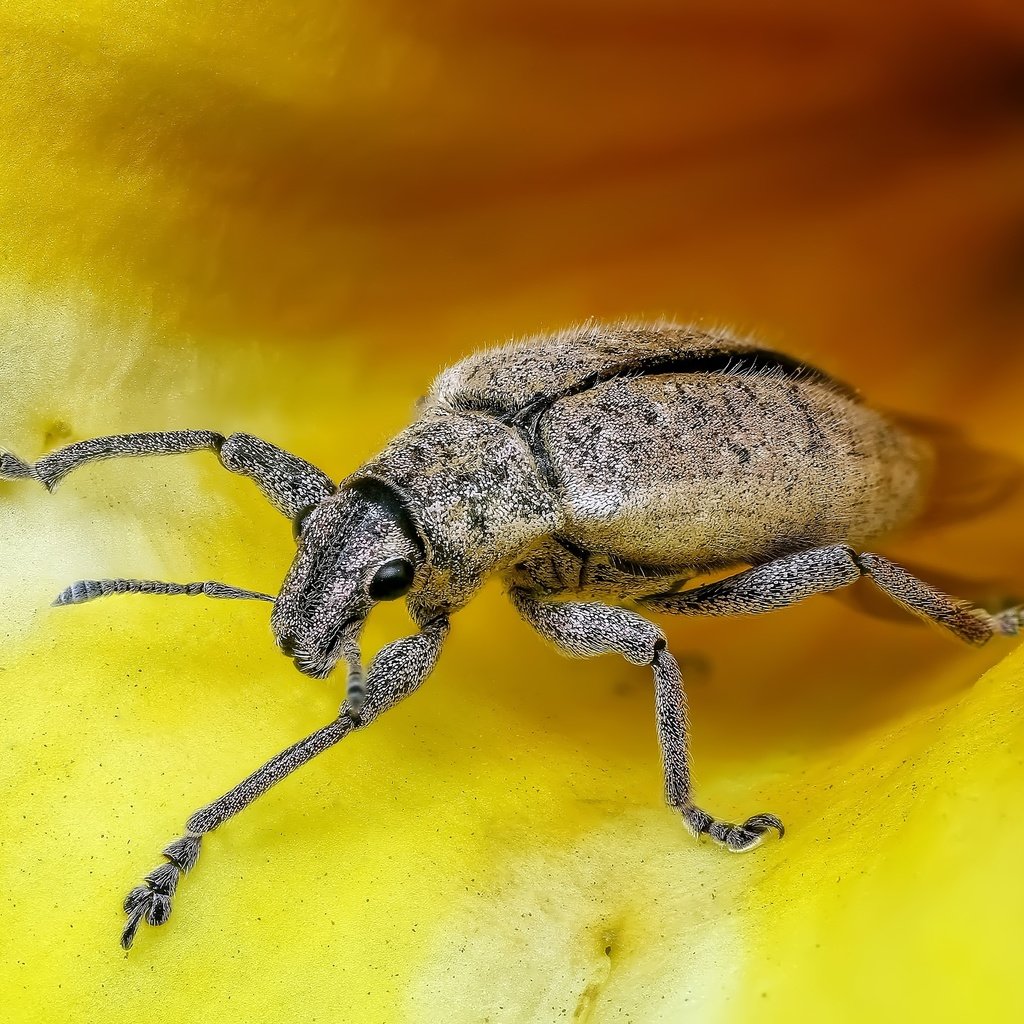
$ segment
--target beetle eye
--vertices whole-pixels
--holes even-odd
[[[392,600],[402,596],[410,589],[414,576],[414,567],[407,559],[399,558],[388,561],[379,567],[369,584],[368,591],[370,597],[375,600]]]
[[[296,541],[300,539],[307,519],[309,515],[317,506],[314,504],[302,508],[297,514],[293,520],[292,525],[293,535]]]

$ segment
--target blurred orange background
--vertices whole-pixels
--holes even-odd
[[[960,425],[982,445],[1024,459],[1024,7],[1012,2],[857,3],[517,2],[78,3],[5,4],[0,99],[0,371],[5,397],[0,443],[31,459],[62,441],[118,431],[191,427],[258,432],[342,477],[398,430],[438,368],[483,345],[588,318],[663,317],[734,325],[854,383],[878,404]],[[435,682],[351,750],[345,747],[217,834],[179,896],[174,919],[122,962],[116,951],[118,901],[191,811],[333,713],[334,694],[297,678],[274,652],[259,610],[132,603],[40,614],[51,596],[75,576],[161,575],[275,589],[290,559],[287,529],[238,482],[202,465],[111,465],[70,480],[53,499],[0,483],[7,564],[0,607],[8,627],[6,786],[12,795],[0,871],[9,902],[4,983],[19,1021],[46,1007],[55,1019],[172,1019],[203,992],[226,1021],[273,1007],[268,1019],[299,1020],[318,991],[362,1020],[664,1020],[695,1006],[700,1019],[886,1016],[902,1007],[948,1020],[972,1011],[1022,1009],[1012,958],[1024,891],[1001,867],[1019,862],[1019,729],[1013,722],[1022,662],[983,691],[968,685],[1012,647],[964,652],[931,631],[865,618],[830,600],[751,622],[665,623],[690,679],[698,792],[717,814],[780,811],[791,834],[739,863],[694,846],[662,807],[647,678],[612,661],[564,663],[528,634],[494,590],[460,616]],[[887,549],[996,590],[1024,582],[1021,507],[1010,504],[979,520],[946,527]],[[77,849],[104,866],[88,883],[68,872]],[[407,628],[395,614],[370,629],[378,644]],[[383,793],[345,788],[375,772],[393,781]],[[362,828],[331,832],[355,803]],[[852,814],[876,829],[869,842],[848,825]],[[67,827],[49,825],[63,800],[73,809]],[[142,687],[124,707],[123,676]],[[861,880],[846,894],[831,875]]]

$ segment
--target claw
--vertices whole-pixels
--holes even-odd
[[[715,841],[724,846],[732,852],[745,852],[759,845],[769,830],[774,829],[778,832],[780,839],[785,833],[785,829],[779,818],[774,815],[765,813],[752,816],[742,824],[738,825],[716,819],[697,807],[690,805],[681,809],[686,824],[695,835],[707,834]]]
[[[775,816],[771,814],[759,814],[749,818],[741,825],[733,826],[729,831],[724,841],[724,845],[732,852],[745,852],[752,849],[760,844],[769,830],[776,829],[780,838],[784,836],[785,829],[781,821]]]
[[[131,912],[122,932],[121,941],[122,948],[127,951],[132,947],[135,936],[143,918],[145,911],[140,908]]]

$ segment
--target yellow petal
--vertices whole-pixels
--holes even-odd
[[[339,684],[301,679],[271,646],[265,605],[131,597],[58,610],[47,604],[73,578],[146,575],[276,589],[293,551],[288,525],[209,455],[92,466],[50,494],[0,482],[3,756],[0,766],[0,976],[9,1020],[81,1020],[622,1021],[1019,1017],[1020,694],[1024,660],[1006,644],[968,653],[933,632],[867,620],[825,599],[752,622],[665,623],[689,679],[699,800],[721,816],[777,811],[788,836],[740,858],[694,843],[663,803],[648,676],[613,659],[568,663],[541,645],[492,587],[456,619],[449,648],[431,683],[366,734],[347,740],[211,837],[165,928],[145,931],[128,959],[117,948],[121,900],[191,813],[270,755],[334,716]],[[69,440],[112,432],[189,426],[260,433],[343,477],[401,427],[434,371],[463,352],[513,334],[595,315],[664,314],[737,320],[852,380],[880,403],[969,425],[974,438],[1021,458],[1020,181],[1024,152],[1013,126],[1022,22],[1013,7],[951,3],[932,13],[926,40],[915,15],[792,3],[775,13],[714,13],[671,4],[402,7],[319,2],[235,7],[14,2],[0,15],[9,80],[0,96],[1,443],[28,459]],[[1024,578],[1019,509],[904,541],[907,555],[946,571],[1012,584]],[[367,640],[378,646],[409,627],[398,608],[372,619]]]

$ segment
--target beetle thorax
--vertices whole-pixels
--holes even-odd
[[[379,456],[356,473],[351,481],[370,478],[383,481],[399,495],[424,538],[427,549],[424,582],[417,595],[420,606],[451,609],[464,604],[488,574],[514,561],[542,537],[556,531],[560,522],[559,504],[542,479],[532,452],[519,434],[487,415],[463,414],[436,408],[398,435]]]

